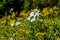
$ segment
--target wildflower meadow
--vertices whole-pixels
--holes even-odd
[[[15,0],[7,0],[9,1],[5,0],[1,0],[0,3],[0,40],[60,40],[60,0],[17,0],[19,1]]]

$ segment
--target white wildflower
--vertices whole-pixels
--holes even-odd
[[[13,11],[13,8],[11,8],[10,11]]]
[[[34,22],[35,20],[35,18],[33,18],[29,21]]]
[[[35,16],[39,16],[39,12],[38,10],[35,14]]]
[[[31,12],[30,15],[31,17],[34,16],[34,12]]]
[[[34,16],[39,16],[38,12],[37,14],[36,12]]]
[[[14,40],[14,38],[10,38],[10,40]]]
[[[36,20],[36,16],[39,16],[39,10],[35,9],[34,11],[30,13],[30,15],[27,19],[32,22]],[[32,17],[33,17],[33,18],[32,19]]]
[[[13,12],[13,8],[12,9],[11,7],[10,12]]]
[[[15,25],[17,26],[22,22],[16,22]]]
[[[30,16],[26,19],[30,20],[31,16]]]

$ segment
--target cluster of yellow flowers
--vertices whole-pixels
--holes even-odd
[[[59,12],[58,10],[59,8],[55,6],[52,8],[48,8],[50,7],[43,8],[42,13],[41,15],[45,17],[49,15],[50,14],[55,15],[53,16],[57,16]]]
[[[29,34],[31,32],[29,30],[21,29],[20,30],[20,31],[26,34]]]
[[[43,36],[47,33],[38,32],[36,35],[37,36]]]
[[[20,16],[23,18],[25,18],[29,16],[30,12],[31,11],[29,11],[25,13],[24,11],[20,11]]]

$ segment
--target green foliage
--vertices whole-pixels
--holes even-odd
[[[53,7],[57,5],[58,3],[59,5],[58,0],[23,0],[22,6],[23,5],[22,7],[25,8],[22,10],[28,10],[36,8],[40,6],[43,6],[39,8],[44,8],[44,6],[47,7]],[[24,1],[25,1],[25,2],[24,3]],[[39,6],[39,4],[40,4],[40,5]]]

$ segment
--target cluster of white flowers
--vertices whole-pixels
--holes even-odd
[[[27,19],[31,22],[35,21],[36,20],[36,16],[39,16],[39,10],[38,9],[34,9],[36,10],[32,11]]]
[[[11,26],[12,28],[15,24],[17,26],[22,23],[17,21],[16,23],[12,23]]]

